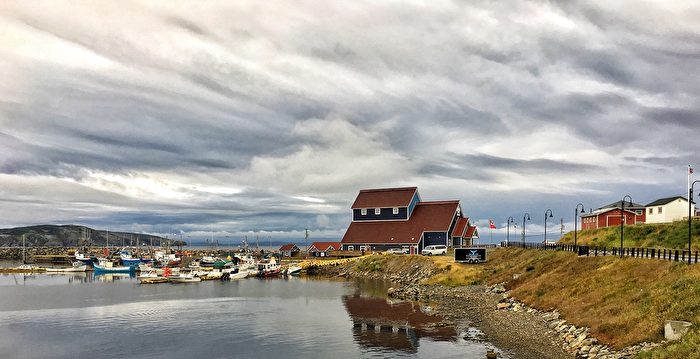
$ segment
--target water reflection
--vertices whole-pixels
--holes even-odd
[[[342,301],[353,322],[353,335],[355,342],[366,348],[398,350],[408,353],[416,353],[419,347],[420,339],[425,338],[434,341],[442,341],[455,342],[458,334],[454,327],[442,325],[442,318],[424,312],[421,306],[413,302],[393,301],[383,298],[361,296],[357,294],[343,296]]]
[[[94,273],[94,280],[102,282],[113,282],[123,280],[128,280],[137,278],[135,272],[131,272],[129,273]]]

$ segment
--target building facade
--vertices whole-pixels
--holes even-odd
[[[331,255],[333,251],[341,250],[341,242],[313,242],[308,249],[309,254],[314,257],[327,257]]]
[[[352,220],[341,242],[342,250],[385,251],[392,248],[405,248],[411,253],[419,253],[425,246],[441,244],[449,246],[462,245],[463,239],[467,232],[464,228],[469,228],[469,221],[464,217],[458,200],[442,201],[422,201],[416,187],[405,187],[401,188],[367,189],[360,191],[352,206]],[[457,228],[459,223],[462,227],[460,232]],[[473,230],[470,234],[474,235],[477,231]]]
[[[646,213],[647,223],[668,223],[688,218],[688,201],[685,197],[679,196],[674,197],[663,198],[652,202],[646,205]],[[694,204],[691,203],[691,213],[695,212]]]

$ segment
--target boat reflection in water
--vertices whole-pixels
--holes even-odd
[[[436,341],[443,341],[456,342],[458,333],[454,327],[441,325],[442,319],[434,315],[424,313],[419,305],[413,302],[397,301],[391,301],[386,299],[373,297],[366,297],[357,294],[342,297],[343,303],[353,321],[353,335],[356,342],[364,347],[372,349],[380,349],[398,350],[408,353],[417,353],[421,338]]]
[[[136,278],[135,272],[133,271],[129,273],[102,273],[94,272],[94,280],[97,281],[108,282],[112,282],[122,280],[128,280]]]

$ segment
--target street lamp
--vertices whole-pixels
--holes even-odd
[[[630,206],[632,206],[632,199],[630,195],[625,195],[622,200],[621,203],[621,221],[620,225],[621,233],[621,238],[620,255],[622,258],[623,254],[623,249],[624,229],[625,215],[624,211],[625,201],[626,198],[630,198],[629,199]]]
[[[688,258],[688,262],[690,265],[691,261],[691,229],[692,213],[691,208],[692,204],[693,188],[696,183],[700,183],[700,180],[696,180],[689,186],[688,209],[688,253],[689,251]]]
[[[547,209],[544,214],[544,243],[546,246],[547,240],[546,242],[547,236],[547,218],[551,218],[553,218],[553,214],[551,209]],[[547,213],[549,213],[549,217],[547,215]]]
[[[514,220],[512,216],[510,216],[507,221],[507,237],[506,246],[509,246],[509,231],[510,225],[514,223]]]
[[[531,220],[530,217],[529,213],[525,213],[523,217],[523,224],[522,235],[522,239],[523,247],[525,246],[525,242],[526,230],[525,221],[528,220],[528,221]]]
[[[574,222],[575,226],[574,239],[574,246],[578,245],[577,244],[577,231],[578,213],[579,215],[578,209],[580,205],[581,209],[581,212],[579,213],[583,214],[586,212],[582,203],[578,203],[575,208],[574,213]]]

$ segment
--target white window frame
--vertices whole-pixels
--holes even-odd
[[[392,212],[395,215],[399,214],[399,208],[397,207],[393,207]]]
[[[663,214],[663,207],[658,207],[657,213],[659,214]]]
[[[650,207],[648,213],[649,215],[653,215],[653,208]]]
[[[381,213],[381,208],[375,208],[374,210],[374,214],[376,215],[380,215]]]
[[[362,208],[361,210],[361,214],[362,216],[366,216],[367,214],[367,210],[366,208]]]
[[[354,251],[354,247],[353,245],[349,245],[348,247],[347,245],[347,250],[350,251]]]

